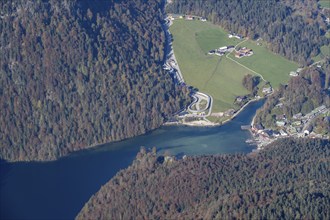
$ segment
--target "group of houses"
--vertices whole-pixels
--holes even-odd
[[[256,124],[251,127],[251,131],[257,136],[258,136],[258,140],[262,142],[266,142],[270,140],[269,138],[283,137],[288,136],[305,137],[303,136],[316,137],[323,138],[323,136],[314,132],[312,126],[310,126],[310,122],[312,121],[321,114],[328,114],[330,111],[325,105],[322,105],[312,111],[304,116],[300,113],[293,115],[292,119],[288,119],[285,114],[276,115],[276,118],[274,130],[270,129],[266,129],[260,124]],[[330,120],[329,117],[326,117],[325,120]]]
[[[235,33],[229,33],[228,36],[230,38],[236,38],[240,40],[244,38],[243,36]]]
[[[169,17],[170,20],[180,19],[191,20],[198,20],[204,22],[208,20],[204,17],[202,17],[191,15],[184,15],[174,14],[170,14]]]
[[[266,95],[271,94],[273,91],[272,87],[270,85],[269,87],[265,87],[262,89],[262,93]]]
[[[295,71],[291,71],[289,75],[293,77],[299,76],[299,74],[302,70],[302,68],[299,68]]]
[[[236,50],[235,55],[236,58],[241,58],[247,56],[252,56],[253,54],[253,50],[245,47],[242,48],[238,49],[240,50]]]
[[[210,55],[215,55],[222,56],[227,52],[232,52],[234,50],[234,46],[230,45],[231,46],[226,46],[218,48],[218,49],[211,50],[207,53]]]
[[[195,16],[191,15],[185,15],[181,17],[187,20],[199,20],[204,22],[208,20],[204,17]]]

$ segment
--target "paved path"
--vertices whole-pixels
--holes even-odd
[[[183,83],[184,81],[184,79],[180,69],[179,65],[175,56],[172,43],[172,39],[171,34],[169,30],[169,28],[173,23],[173,21],[168,19],[165,19],[166,23],[164,26],[165,26],[165,32],[167,36],[167,38],[168,46],[167,44],[168,50],[169,50],[167,55],[166,56],[170,55],[171,56],[167,57],[167,61],[172,60],[176,61],[175,62],[175,65],[169,65],[172,66],[175,70],[176,68],[177,77],[180,83]]]
[[[228,56],[233,52],[231,52],[227,54],[226,57],[227,58],[239,65],[245,68],[261,77],[262,80],[266,82],[266,81],[262,75],[262,74],[259,73],[249,68],[233,59]],[[247,41],[249,39],[244,39],[246,40],[242,41],[235,46],[235,51],[236,49],[236,47],[243,43]]]
[[[171,34],[169,30],[169,28],[173,23],[173,21],[167,18],[166,17],[164,27],[166,36],[168,40],[167,51],[168,51],[166,56],[168,56],[166,59],[166,64],[176,70],[176,73],[179,83],[183,83],[184,79],[182,74],[178,63],[174,53]],[[205,111],[209,110],[207,115],[206,115],[202,117],[207,117],[211,115],[212,111],[213,103],[213,99],[210,95],[203,93],[198,92],[192,96],[194,100],[188,107],[188,109],[193,111],[195,111],[191,109],[192,104],[196,104],[196,108],[200,100],[201,99],[197,96],[204,96],[208,97],[207,101],[208,101],[207,107],[208,105],[208,107]],[[169,64],[169,60],[174,60],[175,64],[173,65]],[[198,106],[197,111],[201,111]]]

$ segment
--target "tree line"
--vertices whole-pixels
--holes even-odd
[[[111,141],[115,141],[141,134],[160,126],[167,117],[186,105],[189,100],[187,89],[176,85],[171,77],[161,69],[164,58],[165,34],[161,27],[163,20],[161,9],[163,3],[159,0],[146,1],[124,1],[118,0],[100,1],[78,0],[62,1],[51,0],[43,1],[4,0],[0,2],[0,51],[0,157],[7,160],[51,160],[86,147]]]
[[[76,219],[199,219],[330,219],[330,193],[328,189],[330,175],[328,171],[330,167],[330,144],[329,140],[307,139],[279,139],[258,153],[226,155],[200,156],[171,161],[162,156],[158,156],[155,151],[148,152],[144,149],[141,150],[136,159],[130,167],[120,172],[101,188],[85,205],[78,215]]]
[[[322,105],[330,107],[330,93],[329,89],[330,85],[330,59],[326,59],[323,65],[319,68],[315,66],[305,68],[298,76],[290,78],[288,85],[283,85],[269,97],[261,109],[257,111],[255,122],[263,125],[266,127],[274,127],[276,122],[276,115],[284,114],[287,118],[291,119],[296,114],[301,113],[304,115],[310,112],[314,109]],[[279,103],[283,104],[281,108],[276,108]]]
[[[320,46],[329,44],[330,40],[325,37],[327,26],[322,15],[319,10],[317,1],[301,0],[287,0],[283,1],[271,0],[264,1],[246,0],[175,0],[168,6],[167,11],[171,13],[188,14],[192,14],[205,17],[212,22],[221,26],[228,31],[238,33],[252,39],[257,39],[261,38],[268,43],[268,47],[274,52],[282,55],[303,65],[311,64],[312,60],[311,57],[316,56],[320,51]]]

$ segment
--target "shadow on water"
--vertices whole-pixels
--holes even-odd
[[[240,129],[241,125],[249,124],[257,108],[261,106],[263,102],[257,102],[250,105],[232,121],[223,126],[206,128],[178,126],[164,126],[147,134],[116,143],[106,144],[94,149],[79,152],[53,162],[39,163],[32,162],[28,163],[8,163],[0,160],[0,219],[73,219],[92,195],[120,170],[129,167],[142,145],[148,148],[156,146],[161,155],[166,150],[180,159],[184,155],[197,155],[227,153],[249,153],[254,148],[244,143],[250,134]]]
[[[11,163],[8,163],[4,160],[0,159],[0,188],[1,190],[2,186],[6,185],[6,182],[9,177],[10,173],[10,171],[12,168],[12,167]],[[0,207],[1,208],[1,205]],[[1,209],[0,210],[1,212]]]

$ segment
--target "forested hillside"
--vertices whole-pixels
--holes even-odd
[[[171,78],[161,68],[164,57],[165,35],[161,27],[163,16],[161,12],[161,0],[144,1],[142,0],[132,1],[111,0],[107,1],[74,0],[66,1],[49,0],[45,1],[5,0],[0,2],[0,122],[0,157],[9,160],[52,160],[67,153],[105,142],[119,140],[141,134],[160,126],[166,117],[177,111],[186,104],[187,91],[176,86]]]
[[[326,59],[321,69],[315,66],[304,69],[299,75],[300,76],[293,77],[289,80],[288,85],[282,86],[269,97],[262,108],[257,111],[255,122],[256,124],[260,123],[266,127],[271,127],[275,125],[276,121],[276,115],[285,115],[289,120],[296,114],[301,113],[305,115],[321,105],[324,105],[330,108],[330,60]],[[330,130],[329,125],[329,121],[323,120],[326,124],[327,130]]]
[[[267,45],[271,50],[299,63],[305,65],[311,62],[311,58],[319,53],[320,46],[329,43],[329,39],[325,38],[326,25],[318,9],[317,1],[303,0],[284,0],[280,1],[276,0],[258,1],[252,0],[174,0],[173,3],[168,5],[168,12],[172,13],[187,14],[191,14],[205,17],[212,22],[220,25],[228,31],[238,33],[253,39],[261,38],[270,44]]]
[[[191,157],[176,161],[162,156],[157,157],[155,151],[147,153],[143,148],[138,155],[132,166],[120,172],[105,185],[91,198],[78,215],[76,219],[200,219],[330,219],[330,194],[329,190],[330,178],[330,141],[314,139],[281,139],[269,145],[265,150],[258,153],[252,153],[248,155],[226,155]]]

